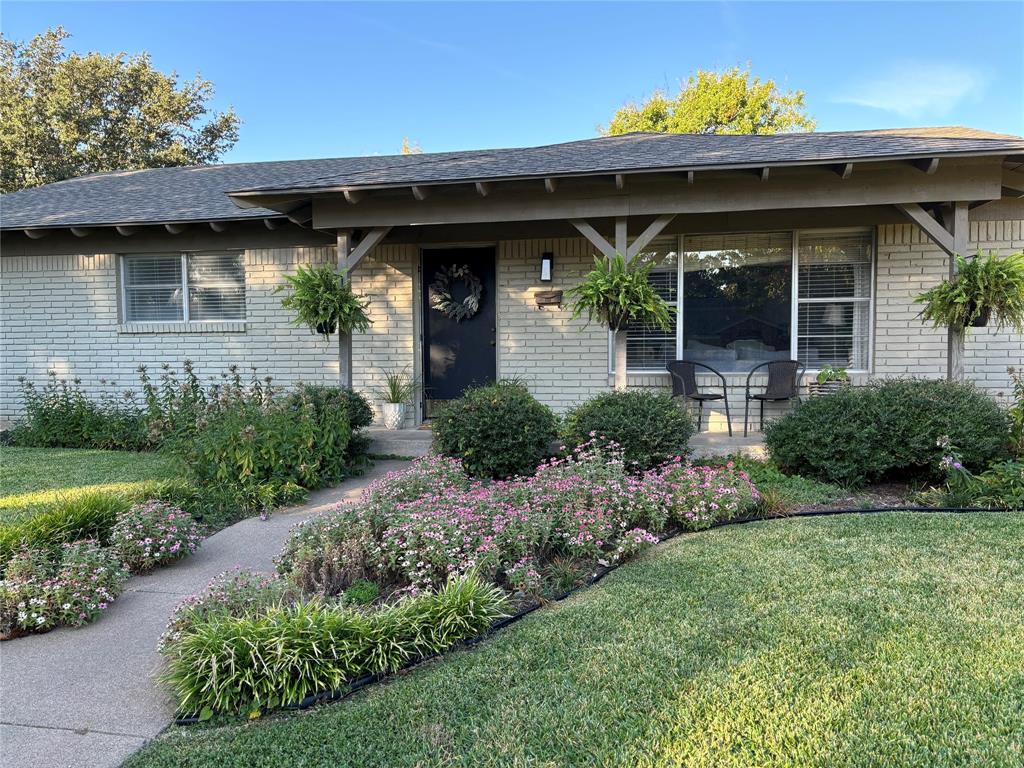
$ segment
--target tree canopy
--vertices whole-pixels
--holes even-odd
[[[238,141],[239,120],[232,108],[213,113],[209,104],[214,94],[213,83],[199,77],[180,83],[176,73],[165,74],[155,70],[148,54],[68,54],[63,43],[70,36],[61,26],[38,35],[26,43],[0,37],[0,191],[7,192],[100,171],[175,166],[215,162]]]
[[[616,135],[638,131],[653,132],[713,134],[765,134],[813,130],[816,122],[805,113],[803,91],[780,91],[773,80],[762,81],[747,69],[736,67],[720,72],[699,70],[682,85],[678,94],[674,98],[662,91],[657,91],[641,104],[629,103],[618,109],[609,124],[600,131],[606,135]]]

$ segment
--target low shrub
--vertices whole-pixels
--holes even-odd
[[[52,561],[44,552],[24,549],[15,554],[8,564],[4,581],[0,582],[0,637],[8,637],[19,632],[36,632],[45,631],[59,625],[80,626],[95,620],[120,593],[128,576],[114,553],[94,540],[82,540],[63,545],[59,559]]]
[[[883,479],[904,480],[932,476],[943,451],[939,438],[948,437],[955,445],[964,446],[963,464],[971,469],[981,469],[1006,455],[1008,440],[1008,418],[995,401],[971,385],[944,381],[904,379],[874,382],[865,387],[847,388],[827,397],[812,398],[765,427],[765,444],[773,460],[784,472],[805,475],[851,488]]]
[[[173,561],[195,552],[203,538],[198,524],[188,513],[165,502],[154,500],[149,500],[143,503],[134,505],[119,516],[110,534],[111,545],[126,568],[133,572],[142,572]]]
[[[985,507],[995,509],[1024,510],[1024,463],[1009,461],[996,463],[982,473],[974,474],[960,461],[958,449],[948,444],[946,454],[939,463],[939,469],[946,477],[943,485],[927,489],[916,497],[918,502],[935,507]]]
[[[781,471],[772,461],[757,459],[741,455],[733,455],[720,459],[708,459],[701,462],[714,466],[723,466],[730,463],[737,469],[745,472],[761,496],[760,506],[764,510],[776,513],[780,513],[796,506],[828,503],[842,496],[844,491],[837,486],[796,475],[788,475]]]
[[[299,702],[310,694],[338,690],[359,677],[396,671],[410,662],[444,650],[461,640],[479,635],[504,615],[505,599],[500,591],[471,575],[451,580],[436,592],[425,593],[367,613],[317,600],[269,607],[243,616],[216,615],[197,621],[164,648],[167,664],[161,679],[173,690],[181,713],[257,713],[262,709]]]
[[[603,393],[579,405],[569,412],[563,423],[562,434],[564,442],[572,448],[596,438],[601,442],[613,442],[620,446],[625,460],[630,467],[642,470],[650,469],[677,456],[685,455],[688,441],[694,431],[693,420],[680,404],[667,393],[641,390],[627,390]]]
[[[1012,387],[1012,401],[1007,413],[1010,424],[1011,449],[1016,456],[1024,459],[1024,369],[1018,369],[1012,367],[1008,369]]]
[[[475,477],[505,478],[528,474],[550,454],[550,446],[557,436],[557,420],[552,411],[534,398],[523,384],[510,381],[501,381],[494,384],[468,389],[462,397],[447,404],[440,409],[433,426],[435,449],[444,455],[461,459],[466,470]]]
[[[138,451],[151,449],[153,445],[149,436],[146,416],[129,392],[120,398],[107,391],[97,400],[89,400],[81,386],[81,379],[59,379],[55,371],[48,371],[48,381],[41,389],[21,377],[22,395],[26,414],[7,434],[11,444],[27,447],[89,448]]]

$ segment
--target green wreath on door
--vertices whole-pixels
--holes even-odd
[[[456,322],[461,322],[474,316],[479,312],[483,288],[481,280],[472,273],[467,265],[458,266],[454,264],[435,273],[434,280],[429,287],[430,307]],[[469,293],[463,300],[457,301],[453,298],[451,290],[453,284],[461,281]]]

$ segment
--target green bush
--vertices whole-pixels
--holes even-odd
[[[603,393],[575,407],[567,416],[563,425],[563,439],[568,447],[574,448],[593,439],[602,445],[613,441],[622,448],[624,459],[632,470],[650,469],[676,456],[684,455],[694,427],[691,417],[670,394],[640,390],[628,390]]]
[[[162,679],[174,692],[180,713],[247,713],[297,702],[311,694],[342,689],[346,684],[365,675],[394,672],[414,660],[445,650],[460,640],[479,635],[504,615],[505,599],[499,588],[483,584],[476,576],[451,579],[444,587],[369,613],[316,600],[266,608],[247,615],[235,616],[213,613],[208,620],[196,620],[162,647],[167,663]]]
[[[190,482],[204,488],[221,486],[230,490],[234,504],[241,510],[250,512],[269,510],[278,504],[300,499],[305,491],[344,477],[348,461],[347,449],[351,433],[347,409],[340,401],[330,408],[324,394],[311,395],[302,387],[280,400],[261,395],[232,398],[229,402],[208,409],[192,439],[174,442],[174,449],[183,460]]]
[[[780,419],[765,425],[765,444],[772,458],[783,472],[802,474],[851,488],[885,479],[906,480],[932,477],[943,452],[941,437],[962,448],[962,461],[969,469],[981,469],[1006,455],[1008,440],[1008,420],[996,401],[969,384],[933,380],[901,379],[874,382],[865,387],[847,388],[829,396],[810,399]]]
[[[55,371],[50,371],[47,383],[41,390],[24,378],[20,379],[26,415],[7,434],[11,444],[26,447],[94,448],[98,449],[139,451],[151,449],[153,445],[149,438],[146,416],[130,397],[118,399],[109,392],[94,402],[85,395],[79,379],[58,379]]]
[[[490,385],[468,389],[462,397],[443,406],[436,417],[433,429],[436,449],[444,455],[461,459],[467,472],[475,476],[498,478],[532,474],[540,463],[550,455],[550,446],[557,436],[557,420],[552,411],[537,401],[520,382],[502,381]]]

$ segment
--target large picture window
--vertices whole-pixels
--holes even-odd
[[[202,322],[245,319],[245,277],[242,256],[236,252],[203,252],[193,253],[127,255],[122,258],[123,319],[127,322],[137,323],[158,322]]]
[[[643,257],[656,262],[649,278],[668,303],[676,309],[674,331],[637,326],[628,329],[627,360],[631,372],[664,371],[666,363],[677,358],[703,363],[723,372],[745,372],[766,361],[798,358],[813,371],[826,365],[866,371],[870,363],[873,238],[869,230],[844,230],[704,235],[659,239]]]

